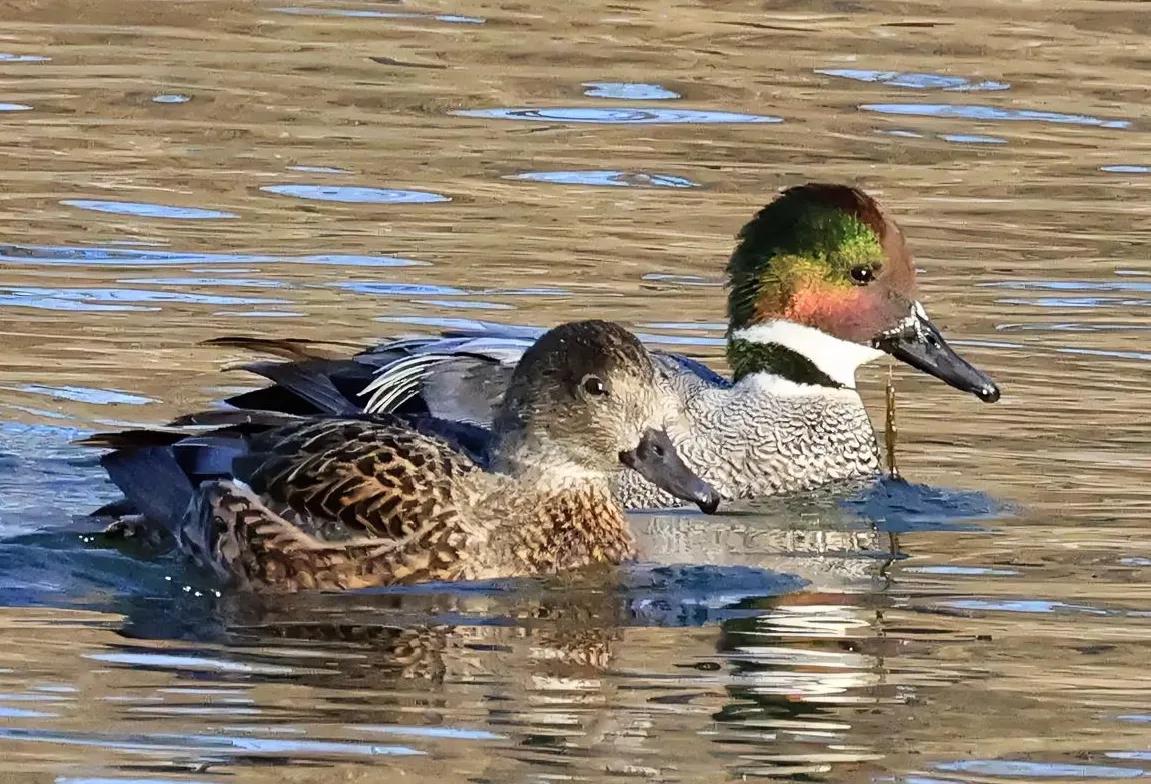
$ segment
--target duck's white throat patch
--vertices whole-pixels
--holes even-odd
[[[831,380],[853,390],[856,386],[855,374],[859,366],[884,356],[884,352],[874,348],[834,337],[817,329],[784,320],[774,320],[734,331],[731,335],[733,339],[768,345],[773,344],[781,346],[804,356]]]

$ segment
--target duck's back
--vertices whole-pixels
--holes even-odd
[[[468,538],[469,478],[480,470],[474,462],[435,437],[409,429],[399,419],[310,419],[254,437],[247,453],[233,461],[233,478],[205,484],[183,521],[177,536],[184,551],[223,576],[257,589],[346,588],[429,579],[453,579]]]
[[[879,457],[872,423],[855,389],[831,389],[797,384],[765,374],[757,374],[734,384],[687,368],[679,370],[665,359],[660,381],[670,387],[682,404],[683,419],[671,432],[685,463],[729,499],[762,497],[804,491],[832,482],[873,476],[879,471]],[[627,508],[657,508],[683,504],[633,472],[623,472],[618,479],[617,496]]]

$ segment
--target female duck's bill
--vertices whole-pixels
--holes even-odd
[[[710,485],[699,477],[684,463],[666,431],[648,429],[635,449],[620,452],[619,459],[622,464],[634,470],[650,482],[677,498],[697,504],[704,513],[711,514],[717,510],[721,500],[720,494]]]

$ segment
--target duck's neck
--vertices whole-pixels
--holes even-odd
[[[503,503],[506,509],[496,524],[495,540],[508,550],[526,573],[547,573],[580,568],[597,563],[617,563],[634,557],[634,541],[622,508],[613,496],[610,480],[605,477],[577,480],[570,475],[517,470],[512,466],[513,484],[498,483],[481,503],[484,508],[499,508]]]
[[[634,540],[621,506],[614,498],[609,487],[585,488],[578,490],[567,490],[547,495],[536,513],[536,518],[544,530],[550,530],[549,539],[553,544],[549,551],[559,570],[584,567],[596,563],[618,563],[635,557]]]
[[[858,367],[883,355],[881,351],[864,345],[842,340],[816,329],[785,320],[774,320],[742,327],[734,327],[729,331],[727,351],[736,382],[752,374],[770,374],[801,385],[831,389],[855,389],[855,374]]]
[[[602,471],[590,469],[573,461],[567,453],[547,438],[536,434],[514,430],[501,433],[497,426],[489,451],[490,470],[513,477],[522,485],[546,496],[572,491],[581,492],[603,492],[610,495],[611,475]]]

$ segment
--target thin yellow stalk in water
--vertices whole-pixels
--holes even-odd
[[[896,400],[893,370],[889,365],[889,375],[886,387],[885,443],[887,463],[891,478],[898,478],[899,473],[896,461],[896,449],[897,431],[895,410],[896,406]]]

